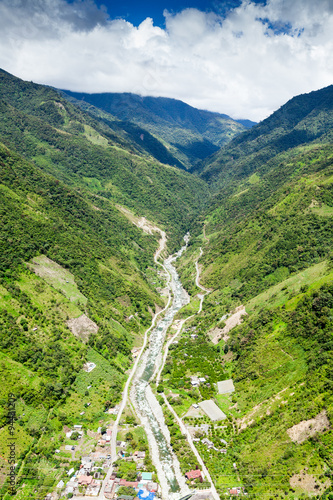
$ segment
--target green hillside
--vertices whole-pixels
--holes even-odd
[[[177,343],[172,343],[157,392],[164,392],[180,417],[193,410],[193,403],[212,398],[228,416],[224,422],[212,423],[207,416],[199,417],[209,424],[208,436],[215,446],[209,449],[200,441],[197,445],[222,499],[235,485],[250,498],[271,499],[331,498],[333,494],[333,354],[333,140],[332,135],[333,87],[292,99],[265,121],[239,135],[199,166],[196,162],[204,150],[194,153],[194,142],[214,144],[221,129],[221,116],[198,111],[174,100],[139,98],[128,95],[90,104],[85,98],[80,108],[52,88],[24,82],[0,70],[0,478],[0,497],[9,500],[7,444],[10,437],[11,400],[16,399],[15,425],[18,499],[44,499],[77,460],[95,446],[92,433],[111,416],[104,411],[118,402],[132,361],[131,348],[141,345],[143,332],[150,325],[153,312],[165,303],[158,292],[163,283],[153,259],[159,235],[145,233],[134,224],[143,215],[168,233],[168,252],[177,249],[186,230],[191,230],[190,245],[177,264],[182,281],[191,295],[191,303],[177,314],[179,319],[192,315]],[[188,448],[169,414],[174,449],[186,469]],[[201,247],[203,252],[199,260],[200,283],[209,289],[200,315],[195,263]],[[217,394],[216,382],[232,377],[236,391],[231,395]],[[74,443],[65,433],[76,424],[83,425],[83,437]],[[245,312],[239,324],[227,331],[226,326],[238,307]],[[193,374],[207,379],[196,388],[190,381]],[[131,122],[125,114],[135,106],[137,115]],[[192,173],[177,168],[192,163]],[[198,419],[190,414],[183,421],[197,423]],[[228,133],[240,130],[228,122]],[[120,105],[119,115],[110,107]],[[86,363],[97,365],[90,372]]]
[[[150,156],[141,154],[134,142],[117,134],[105,124],[101,123],[71,104],[51,88],[22,81],[0,70],[0,138],[8,147],[17,151],[33,162],[43,170],[69,185],[108,199],[113,203],[125,205],[141,216],[145,216],[169,228],[171,240],[179,243],[180,239],[187,230],[191,221],[209,194],[204,182],[197,178],[170,166],[162,164]]]
[[[123,131],[119,134],[62,98],[53,89],[20,80],[1,70],[0,75],[0,340],[1,387],[0,438],[0,497],[7,499],[9,463],[7,445],[10,438],[11,398],[16,398],[15,425],[18,499],[44,499],[80,456],[93,448],[95,441],[87,432],[106,419],[105,410],[118,402],[132,361],[131,348],[141,345],[143,332],[150,324],[155,309],[165,304],[155,289],[160,280],[153,257],[158,245],[158,235],[145,233],[134,225],[135,216],[145,216],[168,231],[170,249],[176,247],[208,195],[205,183],[185,172],[161,163],[141,149]],[[75,424],[83,424],[84,434],[75,452],[65,450],[74,444],[64,433]],[[83,370],[87,361],[97,366],[90,374]]]
[[[54,452],[63,446],[63,426],[78,423],[91,427],[99,419],[104,419],[104,409],[118,401],[130,359],[131,349],[151,320],[151,311],[163,303],[150,284],[157,271],[152,259],[158,239],[139,230],[105,199],[81,194],[0,145],[0,168],[1,174],[0,197],[1,224],[0,293],[1,406],[0,456],[2,472],[7,473],[6,446],[8,439],[9,394],[17,398],[16,413],[20,439],[16,444],[16,457],[22,468],[18,474],[18,485],[25,484],[23,498],[44,498],[46,484],[51,488],[63,473],[65,469],[56,470],[50,478],[48,471],[58,469],[59,460],[66,463],[66,456]],[[85,361],[94,361],[98,367],[105,365],[89,394],[77,388]],[[35,475],[39,481],[27,480]]]
[[[313,142],[332,143],[333,107],[333,85],[324,89],[295,97],[289,101],[277,111],[254,127],[236,138],[212,158],[201,164],[199,168],[202,177],[218,187],[230,185],[233,181],[237,182],[242,178],[246,178],[259,169],[264,168],[268,161],[281,153],[301,145],[305,145]]]
[[[201,260],[201,283],[212,291],[205,299],[202,314],[188,325],[217,343],[217,353],[224,352],[223,365],[234,382],[236,390],[232,397],[214,396],[228,416],[227,438],[230,442],[231,458],[221,462],[219,455],[207,457],[209,470],[214,474],[223,494],[234,484],[244,487],[251,498],[332,498],[333,448],[332,424],[333,420],[332,355],[332,316],[333,166],[332,123],[333,87],[295,98],[262,123],[232,141],[205,165],[201,175],[210,182],[215,194],[201,219],[203,226],[179,266],[182,279],[193,296],[199,291],[193,284],[195,272],[193,262],[201,245],[204,252]],[[248,316],[243,316],[242,323],[226,333],[224,329],[228,317],[238,306],[244,306]],[[235,470],[231,463],[236,463],[239,482],[233,475]],[[171,369],[171,379],[177,375]]]
[[[75,103],[95,114],[97,108],[111,114],[121,120],[119,123],[113,124],[127,131],[134,140],[144,147],[161,161],[183,168],[189,169],[196,163],[216,152],[222,146],[227,143],[235,136],[255,124],[247,120],[236,121],[225,115],[196,109],[179,100],[157,97],[143,97],[134,94],[122,93],[89,94],[72,92],[65,90],[64,95],[73,98]],[[157,143],[151,144],[154,138],[158,139],[159,143],[163,145],[164,151],[157,147]]]

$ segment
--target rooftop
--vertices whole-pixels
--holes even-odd
[[[220,409],[213,400],[206,400],[201,402],[200,401],[199,405],[201,408],[212,421],[216,421],[223,420],[227,418],[226,416]]]
[[[195,470],[191,470],[184,475],[189,479],[194,479],[201,478],[202,476],[201,470],[197,469]]]
[[[217,383],[218,390],[219,394],[228,394],[234,392],[235,390],[235,389],[232,378],[227,380],[221,381]]]

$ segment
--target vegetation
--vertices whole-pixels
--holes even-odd
[[[265,121],[235,138],[214,156],[192,169],[194,175],[169,165],[186,166],[209,153],[218,130],[227,125],[229,135],[238,131],[234,124],[214,114],[195,113],[180,103],[123,96],[126,106],[136,107],[132,122],[120,114],[117,119],[109,114],[117,102],[112,94],[98,101],[78,107],[53,89],[20,80],[0,70],[0,380],[0,496],[8,500],[8,442],[12,425],[16,434],[17,499],[44,499],[77,460],[94,448],[90,431],[107,425],[108,409],[117,403],[132,360],[131,349],[138,346],[156,308],[166,303],[157,292],[164,284],[153,259],[159,235],[145,233],[134,224],[143,215],[167,231],[169,251],[175,251],[187,229],[191,229],[190,247],[177,264],[183,282],[191,295],[191,303],[178,313],[178,320],[193,315],[171,348],[157,389],[159,402],[166,400],[200,440],[197,446],[221,497],[232,487],[244,488],[250,498],[297,498],[313,496],[324,498],[332,497],[333,347],[333,255],[333,196],[332,87],[293,99]],[[173,445],[183,472],[198,465],[167,404],[162,404]],[[127,413],[120,433],[129,451],[146,450],[145,468],[154,472],[147,443],[133,414]],[[214,423],[192,404],[212,398],[228,418]],[[199,315],[195,263],[201,247],[200,282],[210,290]],[[119,459],[117,477],[136,478],[135,462]],[[241,324],[225,331],[229,317],[240,304],[247,308]],[[232,377],[236,390],[232,395],[217,394],[216,382]],[[65,435],[75,424],[83,425],[83,434]],[[193,376],[206,379],[194,388],[190,380]],[[184,109],[190,114],[175,124]]]
[[[137,145],[147,151],[162,162],[182,168],[188,169],[199,161],[205,159],[247,128],[255,124],[249,121],[236,121],[225,115],[196,109],[178,100],[165,98],[143,97],[133,94],[110,93],[98,94],[88,94],[65,91],[64,95],[82,108],[101,118],[116,130],[123,129]],[[114,120],[116,116],[120,121]]]
[[[195,319],[195,327],[212,338],[219,333],[221,339],[216,347],[223,356],[222,366],[235,383],[236,391],[231,398],[215,395],[215,400],[230,419],[226,430],[227,452],[222,460],[218,452],[210,451],[200,443],[198,448],[203,456],[221,495],[235,485],[244,487],[251,498],[295,498],[315,496],[328,499],[332,493],[332,452],[331,448],[332,402],[331,372],[332,334],[331,316],[332,270],[332,150],[331,130],[332,104],[332,86],[317,93],[295,98],[266,120],[234,140],[203,166],[201,176],[210,182],[215,194],[202,219],[204,230],[191,239],[189,251],[177,266],[183,281],[194,298],[198,291],[193,285],[193,264],[200,245],[203,249],[201,282],[212,291],[205,298],[202,314]],[[243,324],[223,335],[226,318],[242,303],[250,315],[243,317]],[[307,430],[302,438],[291,438],[291,429],[302,422]],[[231,475],[236,471],[241,482]]]
[[[209,194],[204,181],[178,169],[161,164],[151,156],[142,155],[130,137],[125,138],[115,132],[106,124],[96,120],[67,101],[51,88],[20,80],[0,70],[0,82],[2,97],[0,108],[0,138],[5,145],[23,155],[26,159],[31,160],[45,172],[73,187],[84,195],[89,194],[92,204],[96,205],[95,201],[102,198],[114,204],[125,205],[140,216],[144,215],[166,227],[170,233],[170,245],[179,246],[181,239],[188,229],[191,222]]]

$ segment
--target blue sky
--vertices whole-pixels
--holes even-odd
[[[174,0],[138,2],[124,0],[0,0],[0,67],[20,78],[74,91],[93,92],[130,92],[138,94],[176,98],[202,109],[221,112],[236,118],[247,118],[257,121],[265,118],[293,96],[333,84],[333,0]]]
[[[123,18],[137,26],[148,17],[153,18],[154,24],[161,27],[165,27],[165,20],[163,13],[165,9],[171,12],[176,13],[188,8],[195,8],[207,12],[215,12],[219,14],[224,14],[232,8],[237,7],[241,4],[241,0],[227,0],[223,1],[211,0],[167,0],[163,2],[150,0],[143,2],[130,0],[118,1],[106,1],[101,0],[96,3],[100,6],[104,5],[107,9],[107,11],[111,18],[119,17]],[[257,3],[265,3],[265,0],[257,0]]]

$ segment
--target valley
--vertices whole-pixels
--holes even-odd
[[[164,500],[233,498],[273,499],[332,498],[333,484],[333,335],[333,222],[333,145],[332,139],[333,87],[293,98],[266,120],[247,129],[223,115],[200,112],[171,99],[141,99],[132,95],[68,96],[62,91],[24,81],[0,70],[0,214],[0,499],[47,500],[62,498],[160,498]]]

